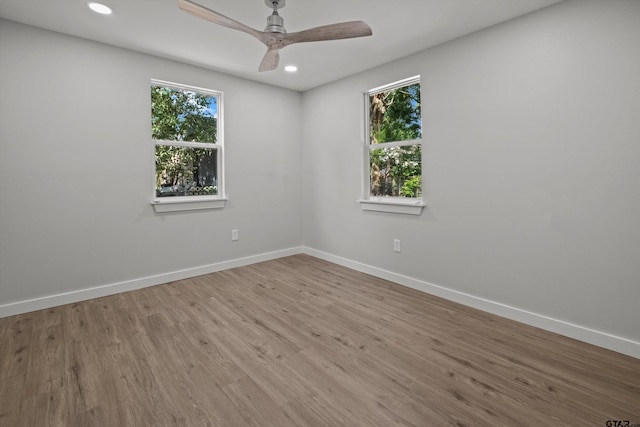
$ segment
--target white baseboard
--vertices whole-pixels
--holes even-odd
[[[549,317],[464,293],[382,269],[327,253],[307,247],[303,247],[302,252],[315,257],[409,287],[417,290],[510,319],[614,351],[640,359],[640,343],[629,339]]]
[[[543,329],[640,359],[640,343],[632,340],[584,327],[457,291],[341,257],[307,247],[294,247],[286,249],[241,258],[121,282],[0,305],[0,318],[77,302],[175,281],[297,254],[303,253],[414,289],[516,321]]]
[[[36,298],[0,305],[0,318],[68,304],[143,288],[224,270],[248,265],[301,253],[302,249],[297,247],[287,249],[250,256],[211,264],[207,265],[150,276],[84,289]]]

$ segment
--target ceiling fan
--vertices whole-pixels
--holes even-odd
[[[279,51],[288,45],[296,43],[356,38],[373,35],[371,29],[364,21],[351,21],[321,26],[297,32],[287,33],[284,27],[284,20],[277,11],[285,6],[287,0],[264,0],[267,6],[273,9],[273,13],[267,18],[267,25],[263,31],[259,31],[196,3],[189,0],[177,0],[180,9],[190,14],[222,26],[244,32],[254,37],[267,46],[267,51],[262,60],[259,67],[260,72],[273,70],[277,68],[279,61]]]

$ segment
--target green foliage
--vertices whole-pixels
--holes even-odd
[[[370,151],[371,191],[371,195],[376,196],[409,197],[417,197],[421,196],[421,145],[408,145],[410,146],[390,147],[372,150]]]
[[[152,120],[152,138],[157,140],[174,141],[191,141],[216,143],[217,135],[217,119],[208,111],[212,96],[160,86],[151,86]]]
[[[377,94],[370,95],[370,128],[371,144],[378,144],[388,142],[407,141],[421,138],[421,111],[420,88],[419,83]],[[407,146],[387,147],[370,151],[371,191],[371,196],[417,197],[421,196],[421,145],[408,145]]]
[[[193,159],[184,147],[166,146],[156,146],[156,186],[159,187],[162,185],[177,185],[182,179],[182,184],[186,180],[191,181],[193,177],[192,169]]]
[[[419,83],[408,86],[375,94],[370,97],[370,131],[372,144],[387,142],[417,139],[421,138],[421,110],[420,87]]]
[[[200,142],[215,144],[217,140],[217,119],[210,110],[211,102],[218,102],[215,97],[190,91],[182,90],[159,86],[151,86],[151,100],[152,114],[151,118],[152,132],[152,139],[166,141]],[[189,185],[200,186],[215,186],[215,150],[165,145],[156,145],[156,184],[157,188],[180,185],[184,188]]]
[[[400,191],[400,195],[404,197],[419,197],[421,194],[421,176],[414,176],[408,180],[404,181],[404,182]]]

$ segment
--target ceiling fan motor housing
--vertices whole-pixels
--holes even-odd
[[[265,32],[278,33],[286,33],[284,26],[284,19],[275,12],[267,18],[267,25],[264,30]]]

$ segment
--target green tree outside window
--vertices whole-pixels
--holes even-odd
[[[369,94],[369,130],[370,144],[369,151],[370,195],[374,197],[409,197],[416,198],[422,196],[422,155],[421,144],[422,130],[420,87],[420,83],[414,83],[409,85],[384,91]]]
[[[152,139],[156,141],[155,155],[156,171],[155,177],[156,193],[157,197],[176,196],[215,195],[218,191],[218,150],[216,144],[218,140],[218,96],[180,88],[151,84],[151,117]]]

